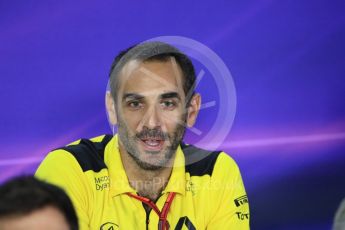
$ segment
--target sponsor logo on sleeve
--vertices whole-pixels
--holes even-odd
[[[236,206],[237,207],[238,207],[247,203],[248,203],[248,200],[247,195],[242,195],[244,196],[239,197],[234,200],[234,202]]]
[[[239,220],[245,220],[249,219],[249,213],[236,212],[237,216]]]

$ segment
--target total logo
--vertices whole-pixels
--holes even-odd
[[[241,220],[249,219],[249,213],[236,212],[238,219]]]

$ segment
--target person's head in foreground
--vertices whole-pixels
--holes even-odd
[[[76,214],[72,204],[69,198],[62,189],[39,180],[31,176],[24,176],[11,179],[0,186],[0,229],[3,230],[37,229],[64,230],[78,230],[78,222]]]

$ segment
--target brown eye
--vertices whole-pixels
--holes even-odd
[[[165,109],[171,110],[175,108],[176,108],[177,105],[175,101],[171,100],[165,100],[167,101],[162,101],[161,104],[161,106]]]
[[[131,101],[127,103],[128,104],[126,105],[132,109],[139,109],[143,107],[143,104],[139,101]]]

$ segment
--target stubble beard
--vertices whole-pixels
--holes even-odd
[[[173,157],[175,155],[176,151],[184,136],[185,131],[185,127],[181,124],[177,124],[174,132],[170,136],[168,133],[164,133],[165,141],[168,141],[169,145],[164,148],[161,152],[157,153],[158,152],[145,151],[141,153],[137,146],[140,139],[137,138],[138,134],[133,134],[135,135],[130,136],[130,131],[128,127],[123,120],[119,119],[118,126],[118,132],[119,138],[125,149],[129,155],[136,163],[139,167],[145,170],[152,171],[157,171],[167,166],[169,162]],[[140,158],[145,154],[160,154],[164,156],[159,161],[152,163],[147,162]]]

